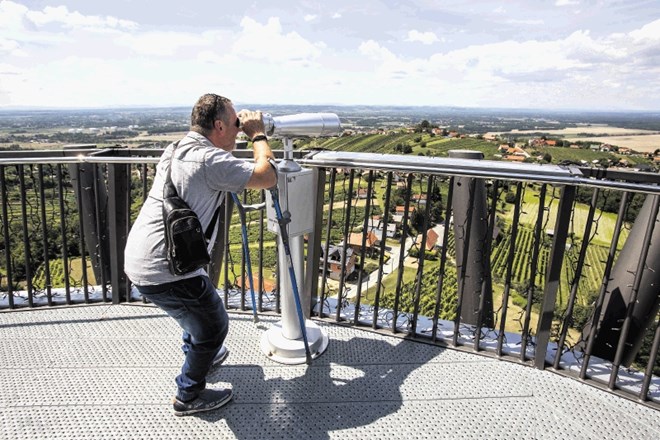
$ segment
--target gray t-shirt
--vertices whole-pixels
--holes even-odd
[[[191,131],[180,142],[176,149],[171,172],[171,179],[180,197],[196,212],[204,229],[208,228],[220,200],[222,192],[240,192],[244,190],[254,170],[254,163],[235,158],[231,153],[216,147],[205,137],[198,133]],[[157,166],[157,170],[152,187],[129,234],[125,251],[124,271],[135,285],[157,285],[205,274],[203,269],[181,276],[176,276],[171,273],[166,259],[164,229],[162,210],[163,188],[173,149],[173,143],[165,150]]]

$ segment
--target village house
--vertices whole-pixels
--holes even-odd
[[[395,238],[397,234],[397,225],[394,223],[388,223],[385,236],[388,238]],[[384,230],[381,228],[370,230],[375,234],[377,239],[374,246],[380,246],[381,242],[383,239],[383,231]]]
[[[373,254],[377,250],[376,247],[378,241],[378,237],[376,235],[373,231],[369,231],[366,236],[365,245],[365,254],[369,256]],[[350,233],[348,240],[348,244],[355,254],[357,253],[361,253],[362,248],[363,234],[361,233]]]
[[[328,251],[327,268],[327,274],[330,279],[336,280],[340,280],[342,269],[342,260],[343,246],[329,245]],[[344,265],[345,269],[345,278],[349,277],[355,270],[356,257],[354,254],[353,249],[349,247],[346,251],[346,261]],[[323,271],[323,266],[325,246],[322,244],[321,249],[320,264],[319,269]]]
[[[379,229],[382,222],[382,218],[378,215],[379,216],[373,216],[368,219],[367,228],[369,230]]]
[[[395,208],[395,213],[399,215],[403,215],[405,212],[405,206],[403,205],[397,205]],[[413,207],[415,206],[409,206],[408,209],[409,214],[413,212],[415,208]]]
[[[427,199],[427,198],[426,194],[413,194],[411,198],[411,202],[417,203],[420,205],[426,205]]]
[[[356,192],[356,197],[359,199],[367,199],[368,197],[368,190],[365,188],[358,188]]]
[[[372,232],[376,235],[377,239],[375,245],[379,246],[383,238],[383,222],[381,216],[372,216],[368,221],[368,226],[367,230]],[[390,220],[387,225],[387,228],[385,236],[387,238],[395,238],[397,231],[397,224]]]
[[[437,248],[442,248],[442,237],[434,230],[437,228],[442,234],[444,231],[444,226],[440,225],[438,227],[428,229],[426,234],[425,251],[431,251]],[[420,234],[415,238],[415,243],[421,245],[422,239],[422,234]]]
[[[400,214],[395,213],[390,216],[391,219],[391,223],[395,225],[397,229],[401,227],[403,220],[403,215],[402,213]]]
[[[523,149],[519,147],[509,147],[505,152],[509,155],[522,156],[526,158],[530,157],[530,154],[528,153]]]
[[[532,156],[528,153],[523,149],[519,147],[508,147],[505,153],[504,158],[505,160],[522,162],[528,158]]]

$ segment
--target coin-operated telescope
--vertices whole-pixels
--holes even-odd
[[[272,360],[286,364],[297,364],[307,362],[323,353],[328,345],[328,336],[309,317],[311,298],[311,292],[304,290],[305,283],[304,276],[304,242],[303,235],[313,231],[316,211],[316,181],[313,170],[303,168],[293,160],[293,147],[292,138],[307,137],[336,136],[342,133],[338,115],[330,113],[304,113],[300,114],[273,117],[268,114],[262,115],[267,136],[281,138],[284,146],[284,159],[277,164],[278,180],[276,189],[267,192],[266,204],[268,223],[268,229],[278,235],[279,247],[278,263],[282,319],[263,334],[261,342],[262,351]]]

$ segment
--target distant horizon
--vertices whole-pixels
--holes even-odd
[[[350,109],[363,108],[386,109],[415,109],[470,111],[507,112],[519,113],[530,112],[551,114],[556,113],[581,114],[587,113],[600,114],[631,114],[660,115],[660,109],[655,110],[613,109],[593,109],[585,108],[581,109],[569,108],[539,108],[507,107],[474,107],[451,105],[410,105],[398,104],[394,105],[380,104],[341,104],[319,103],[315,104],[267,103],[248,103],[234,102],[234,107],[238,110],[243,107],[265,111],[269,108],[288,107],[325,107]],[[83,111],[106,110],[141,110],[174,109],[190,110],[195,103],[187,105],[174,104],[170,105],[149,105],[145,104],[72,107],[48,106],[0,106],[0,112],[21,111]]]

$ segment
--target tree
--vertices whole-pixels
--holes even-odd
[[[411,227],[414,228],[417,234],[421,234],[423,230],[425,217],[424,218],[424,213],[417,209],[414,209],[411,215],[410,220]]]

